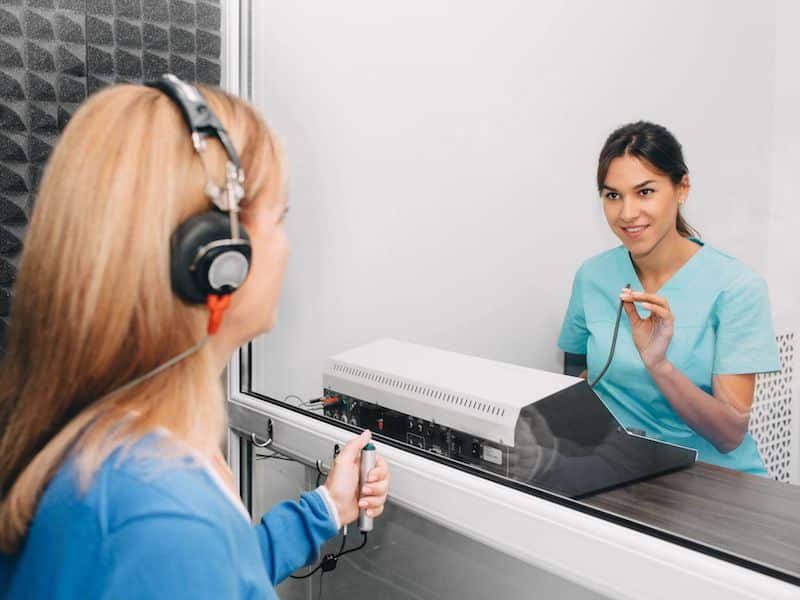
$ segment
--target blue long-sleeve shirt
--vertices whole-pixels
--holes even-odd
[[[15,556],[0,556],[0,597],[12,599],[33,598],[63,599],[124,598],[276,599],[274,585],[286,578],[291,572],[316,560],[322,543],[336,534],[338,527],[321,490],[303,494],[299,501],[283,502],[264,515],[258,525],[253,526],[244,510],[224,488],[208,466],[194,458],[162,459],[156,442],[166,436],[150,436],[139,442],[128,456],[116,452],[103,464],[85,493],[80,493],[74,463],[66,462],[44,492],[22,550]]]

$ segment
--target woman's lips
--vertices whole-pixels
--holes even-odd
[[[644,232],[650,225],[639,225],[637,226],[631,226],[621,227],[621,229],[626,236],[631,239],[635,239],[641,236]]]

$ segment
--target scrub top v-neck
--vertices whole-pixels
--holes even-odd
[[[780,368],[765,281],[738,260],[692,238],[701,248],[655,293],[666,298],[675,317],[674,333],[666,357],[696,385],[711,395],[712,375],[770,372]],[[625,427],[643,430],[648,437],[697,449],[698,460],[765,476],[766,471],[753,439],[748,433],[741,444],[731,452],[721,453],[705,438],[696,433],[678,416],[646,370],[633,343],[629,322],[623,315],[612,363],[595,390],[616,419]],[[563,351],[586,356],[589,381],[598,375],[608,357],[621,288],[630,283],[634,291],[644,291],[626,248],[619,246],[587,260],[577,272],[558,344]],[[645,317],[650,313],[638,306],[640,316]]]

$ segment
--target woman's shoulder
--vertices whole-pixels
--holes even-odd
[[[196,458],[175,452],[181,448],[165,447],[156,437],[148,436],[125,451],[117,450],[104,461],[84,491],[80,486],[78,465],[74,457],[65,463],[47,488],[38,507],[22,553],[0,566],[0,587],[4,584],[4,568],[16,591],[11,597],[35,597],[53,597],[56,589],[62,597],[94,597],[233,597],[239,584],[236,559],[238,548],[258,546],[248,520],[239,515]],[[52,556],[62,557],[54,564]]]
[[[701,274],[702,283],[712,284],[720,290],[759,287],[765,286],[765,281],[762,276],[739,259],[724,251],[698,240],[702,247],[697,256],[700,269],[696,269],[695,273]],[[627,250],[624,246],[620,245],[594,255],[583,262],[576,273],[577,280],[603,280],[612,274],[626,269],[629,259]],[[712,272],[714,277],[708,277]]]
[[[766,285],[764,277],[741,260],[722,250],[708,244],[704,244],[702,250],[702,267],[701,272],[706,276],[712,272],[715,276],[711,278],[703,277],[707,281],[714,281],[721,291],[743,289],[755,287],[762,287]]]
[[[222,496],[201,464],[192,455],[182,454],[162,436],[151,434],[126,449],[118,449],[109,456],[91,478],[88,488],[82,489],[77,461],[74,457],[62,467],[43,496],[36,518],[60,520],[80,515],[81,519],[93,521],[92,525],[102,535],[109,534],[128,523],[155,515],[170,516],[180,519],[195,519],[217,521],[223,509]]]

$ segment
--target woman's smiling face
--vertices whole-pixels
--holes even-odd
[[[679,205],[683,203],[688,194],[689,184],[687,175],[679,184],[674,184],[668,176],[654,169],[652,165],[636,157],[626,154],[611,161],[601,191],[605,215],[610,227],[634,258],[647,256],[664,240],[674,235],[679,236],[676,226]]]

